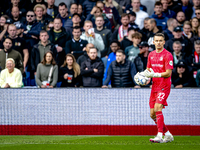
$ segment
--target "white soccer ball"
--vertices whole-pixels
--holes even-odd
[[[136,78],[137,82],[136,83],[142,86],[144,86],[150,83],[151,79],[152,78],[149,78],[145,77],[144,72],[141,72],[137,74],[137,80]]]

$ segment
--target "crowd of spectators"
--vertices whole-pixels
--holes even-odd
[[[155,49],[153,42],[153,38],[156,33],[163,33],[165,36],[165,48],[172,53],[174,60],[174,68],[172,74],[172,84],[175,88],[190,87],[200,87],[200,0],[101,0],[65,0],[56,6],[54,0],[1,0],[0,11],[0,88],[17,88],[25,86],[36,86],[42,88],[67,87],[130,87],[141,88],[134,82],[134,75],[138,72],[145,71],[147,64],[148,54]]]

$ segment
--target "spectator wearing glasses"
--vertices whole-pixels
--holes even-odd
[[[197,7],[195,10],[195,14],[197,18],[199,21],[200,23],[200,7]],[[193,16],[193,18],[194,18],[194,17]]]
[[[196,17],[196,13],[195,15],[196,11],[196,10],[200,5],[200,0],[194,0],[192,1],[193,3],[193,8],[192,6],[193,11],[192,18]]]
[[[191,67],[187,66],[184,60],[180,60],[177,64],[175,68],[173,69],[172,74],[172,84],[173,84],[175,88],[191,87],[193,87],[195,86],[195,81],[193,76],[193,72]]]

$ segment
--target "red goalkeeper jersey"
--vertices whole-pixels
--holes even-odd
[[[159,53],[156,52],[156,50],[152,51],[149,55],[148,58],[147,68],[152,68],[155,73],[159,73],[166,72],[167,69],[173,69],[173,57],[171,53],[165,49],[163,49],[163,51]],[[159,78],[153,78],[152,91],[158,91],[166,89],[171,88],[171,76],[166,78],[163,77]]]

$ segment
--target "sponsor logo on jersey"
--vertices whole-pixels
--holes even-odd
[[[163,57],[160,57],[160,61],[163,61]]]
[[[163,65],[159,64],[152,64],[153,67],[163,67]]]

